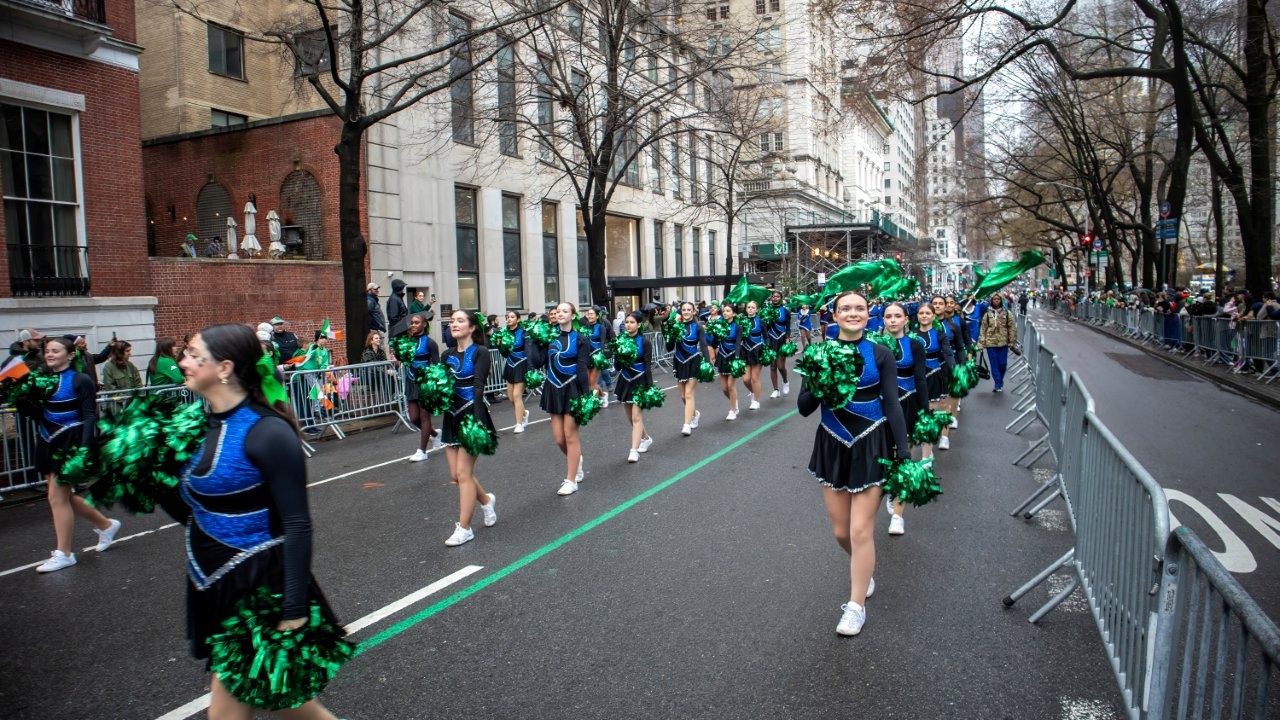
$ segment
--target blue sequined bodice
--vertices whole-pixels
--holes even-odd
[[[637,333],[633,338],[637,348],[637,359],[635,363],[622,369],[623,378],[629,381],[633,381],[641,377],[647,369],[644,360],[644,347],[645,340],[643,334]]]
[[[914,357],[911,337],[905,335],[897,341],[901,349],[901,357],[897,359],[896,364],[898,369],[897,378],[898,387],[902,391],[913,391],[916,387],[914,368]]]
[[[455,414],[469,406],[475,399],[475,390],[473,385],[475,376],[475,354],[478,346],[472,344],[463,353],[451,352],[445,357],[445,363],[454,379],[454,406],[453,410]]]
[[[548,366],[547,381],[556,387],[562,387],[576,380],[577,376],[577,359],[581,337],[575,330],[562,334],[550,343],[548,347]]]
[[[683,362],[699,352],[698,341],[698,326],[695,320],[688,323],[682,323],[684,326],[684,332],[680,340],[675,349],[674,355],[676,362]]]
[[[865,362],[853,399],[841,407],[833,408],[823,403],[821,409],[821,425],[837,441],[847,446],[852,445],[885,420],[885,416],[879,390],[881,377],[875,359],[875,345],[864,337],[856,343]]]
[[[80,403],[74,387],[74,379],[77,373],[73,368],[68,368],[58,373],[58,385],[54,393],[45,403],[42,409],[42,422],[39,427],[40,436],[47,441],[69,428],[81,426],[82,422],[80,411]]]
[[[940,368],[942,363],[941,359],[942,355],[941,348],[938,338],[938,332],[935,326],[926,332],[923,337],[926,341],[926,351],[925,364],[928,369],[933,370]]]
[[[729,323],[729,330],[725,338],[719,341],[718,345],[720,353],[726,356],[732,356],[736,354],[739,338],[739,326],[736,320]]]
[[[747,318],[750,325],[746,341],[747,349],[754,349],[764,342],[763,326],[762,320],[758,316]]]

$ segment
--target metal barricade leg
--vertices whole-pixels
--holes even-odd
[[[1009,594],[1002,601],[1005,607],[1011,607],[1020,599],[1063,567],[1073,562],[1075,551],[1073,547],[1026,583]]]
[[[1027,498],[1021,503],[1010,511],[1010,516],[1018,516],[1022,511],[1033,503],[1046,491],[1052,489],[1056,491],[1049,497],[1049,500],[1056,499],[1061,493],[1059,485],[1059,475],[1055,474],[1052,478],[1044,483],[1038,488]],[[1037,505],[1037,510],[1028,513],[1027,518],[1029,519],[1043,505]]]
[[[1039,451],[1031,460],[1028,465],[1034,464],[1037,460],[1050,450],[1047,442],[1050,434],[1047,431],[1045,434],[1032,443],[1030,447],[1011,464],[1018,465],[1026,458],[1034,452]]]

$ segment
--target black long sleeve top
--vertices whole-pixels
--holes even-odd
[[[899,458],[910,458],[908,434],[905,419],[898,396],[898,387],[896,381],[896,362],[891,350],[880,345],[872,344],[874,359],[880,376],[879,391],[881,406],[890,429]],[[797,399],[797,407],[802,416],[808,416],[821,407],[823,401],[810,393],[806,383],[802,387]]]

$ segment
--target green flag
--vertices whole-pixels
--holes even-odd
[[[985,298],[1011,283],[1023,273],[1044,263],[1045,259],[1042,253],[1035,251],[1024,251],[1018,260],[998,263],[987,273],[980,275],[974,270],[979,279],[972,290],[972,295],[977,299]]]
[[[770,298],[771,292],[767,287],[750,285],[746,276],[744,274],[733,290],[725,298],[723,302],[736,305],[744,304],[751,300],[755,300],[760,307]]]

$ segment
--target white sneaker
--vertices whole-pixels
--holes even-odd
[[[606,390],[601,399],[601,409],[607,408],[610,405],[609,394]]]
[[[427,453],[421,449],[419,449],[413,454],[409,457],[409,462],[418,462],[425,461],[428,457]]]
[[[789,382],[783,382],[782,395],[789,395],[790,389]]]
[[[496,494],[488,493],[489,503],[481,505],[483,520],[484,527],[491,527],[495,525],[497,521],[496,506]]]
[[[439,432],[438,430],[432,437],[430,443],[430,450],[437,450],[442,449],[443,445],[440,439]]]
[[[696,411],[695,415],[689,424],[691,428],[695,429],[699,426],[700,420],[700,411]]]
[[[949,439],[947,436],[941,436],[938,442],[937,447],[941,450],[948,450],[950,446]]]
[[[750,392],[747,393],[747,398],[749,403],[755,403],[756,401],[754,394]]]
[[[76,564],[76,558],[74,553],[69,554],[65,554],[59,550],[56,550],[51,553],[51,558],[35,568],[37,572],[44,573],[52,572],[66,568]]]
[[[904,517],[900,515],[893,515],[891,518],[888,530],[888,535],[903,535],[905,532],[904,521]]]
[[[759,410],[760,406],[759,402],[753,399],[752,400],[749,405],[749,410]]]
[[[869,598],[873,596],[876,588],[876,585],[874,577],[870,577],[868,587],[865,598]]]
[[[836,629],[837,634],[844,636],[855,636],[859,634],[865,622],[866,616],[865,608],[849,601],[841,606],[843,613]]]
[[[572,495],[578,491],[578,484],[571,480],[565,479],[557,492],[558,495],[563,496]]]
[[[111,519],[109,528],[105,530],[99,530],[95,528],[94,531],[99,537],[99,541],[95,548],[98,552],[105,552],[112,544],[117,534],[121,527],[121,522],[116,519]]]
[[[772,399],[776,399],[780,397],[780,393],[778,389],[774,389],[770,395],[771,400]]]
[[[474,532],[469,528],[462,527],[460,523],[455,523],[455,529],[452,535],[446,540],[444,544],[451,547],[461,545],[474,539]]]
[[[738,416],[738,410],[735,408],[728,412],[726,417],[726,421],[731,421],[735,420]]]
[[[580,461],[576,473],[575,479],[575,483],[579,483],[582,482],[585,476],[584,466],[585,464],[585,458],[580,455]]]
[[[637,449],[641,453],[647,452],[653,443],[653,439],[651,436],[647,436],[644,438],[642,438]]]
[[[958,429],[958,418],[954,416],[953,417],[949,425],[949,429]]]
[[[888,514],[893,515],[894,513],[894,498],[889,495],[885,495],[885,509]]]
[[[530,416],[530,412],[527,410],[525,410],[522,418],[519,424],[523,427],[528,425]]]
[[[692,427],[688,424],[682,425],[681,434],[685,436],[690,436],[692,433]]]
[[[630,449],[628,454],[627,463],[637,463],[639,460],[639,451],[636,449]]]
[[[513,428],[513,433],[516,434],[523,433],[525,430],[525,425],[522,423],[516,423]]]

